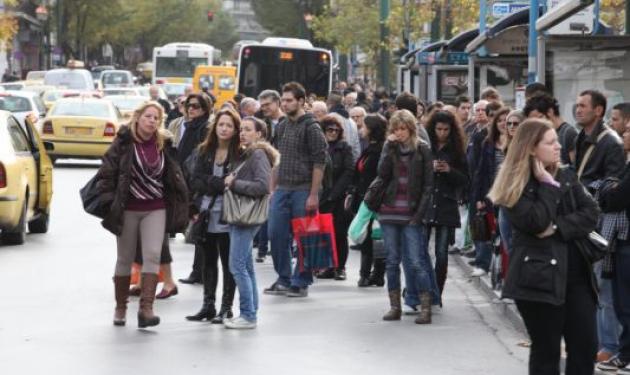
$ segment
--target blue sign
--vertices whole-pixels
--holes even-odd
[[[503,2],[493,3],[492,9],[492,13],[493,17],[498,18],[514,13],[524,8],[529,7],[529,3],[517,3]]]

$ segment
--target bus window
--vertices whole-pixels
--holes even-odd
[[[156,60],[156,70],[159,74],[160,77],[192,77],[196,66],[207,64],[208,60],[207,58],[192,58],[170,57],[158,57]]]
[[[231,91],[235,89],[235,81],[234,77],[223,75],[219,77],[219,90],[229,90]]]
[[[214,88],[214,77],[211,75],[200,75],[199,80],[199,87],[202,88],[207,88],[211,90]]]

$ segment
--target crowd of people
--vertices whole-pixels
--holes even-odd
[[[270,253],[277,278],[263,293],[296,298],[307,297],[314,278],[347,280],[346,266],[350,248],[361,251],[357,287],[387,286],[389,305],[384,321],[401,320],[403,315],[416,315],[415,324],[431,324],[433,306],[441,306],[446,281],[449,253],[471,257],[472,277],[484,277],[497,253],[509,258],[502,296],[514,300],[531,338],[530,374],[558,374],[562,338],[566,342],[567,374],[592,374],[594,362],[600,370],[630,375],[630,278],[622,269],[630,260],[628,226],[630,171],[625,165],[630,148],[630,102],[613,105],[606,125],[607,99],[596,89],[579,92],[573,109],[575,126],[561,117],[558,102],[541,83],[528,85],[524,109],[506,107],[497,89],[485,88],[477,102],[460,95],[452,105],[439,102],[426,104],[408,92],[389,98],[381,93],[366,92],[361,85],[341,85],[322,102],[308,95],[300,83],[285,83],[281,91],[265,90],[256,99],[237,96],[215,112],[212,95],[196,92],[177,99],[164,127],[164,105],[150,101],[137,110],[128,126],[121,128],[98,173],[100,191],[113,202],[103,225],[118,237],[118,257],[114,279],[116,300],[114,324],[125,325],[132,260],[143,260],[138,318],[140,328],[160,324],[152,309],[159,271],[171,262],[167,235],[185,231],[196,249],[191,274],[180,282],[204,284],[201,310],[185,319],[225,324],[226,328],[249,329],[256,327],[259,302],[254,262],[266,262]],[[292,260],[295,252],[290,220],[318,213],[332,213],[338,257],[337,267],[319,270],[300,269]],[[268,216],[263,224],[245,225],[227,223],[221,216],[228,191],[268,204]],[[369,233],[361,243],[348,243],[348,227],[363,206],[375,215],[368,226]],[[592,254],[589,237],[597,231],[609,242],[603,262]],[[223,289],[220,306],[216,309],[220,259]],[[177,293],[174,282],[157,295],[166,298]],[[233,314],[233,298],[238,288],[240,316]],[[372,235],[377,223],[382,239]],[[401,283],[401,264],[406,283]]]

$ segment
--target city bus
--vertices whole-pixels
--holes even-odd
[[[262,91],[266,89],[272,89],[280,91],[283,84],[292,81],[300,82],[305,88],[308,94],[314,94],[318,97],[322,98],[327,96],[332,86],[333,65],[331,51],[315,47],[307,40],[288,38],[266,38],[261,44],[243,44],[240,48],[237,73],[238,92],[250,97],[256,97]]]
[[[152,82],[154,84],[182,83],[191,85],[196,65],[216,65],[220,64],[220,50],[215,49],[212,45],[197,43],[170,43],[160,47],[153,48],[153,66],[154,68]]]

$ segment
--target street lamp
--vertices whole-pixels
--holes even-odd
[[[305,13],[303,17],[304,17],[304,19],[306,27],[306,33],[307,39],[311,40],[311,30],[313,18],[313,15],[310,13]]]
[[[49,44],[48,25],[48,9],[43,5],[39,5],[35,11],[37,19],[42,22],[42,37],[43,41],[42,45],[43,49],[43,64],[41,64],[44,70],[48,69],[49,54],[50,42]]]

